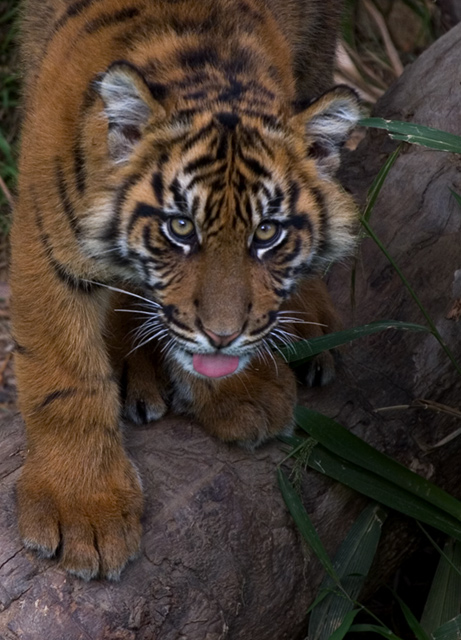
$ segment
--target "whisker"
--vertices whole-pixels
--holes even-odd
[[[155,306],[153,307],[161,308],[160,304],[152,300],[150,300],[144,297],[129,291],[98,282],[90,280],[83,279],[84,282],[95,285],[103,287],[115,292],[125,294],[147,302],[151,306]]]

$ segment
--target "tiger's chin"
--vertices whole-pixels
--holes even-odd
[[[193,353],[179,347],[171,352],[171,357],[186,371],[200,378],[217,379],[227,378],[244,370],[250,362],[252,354],[247,352],[240,355],[234,355],[224,354],[220,352],[208,353]]]

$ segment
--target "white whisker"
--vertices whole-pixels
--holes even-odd
[[[151,306],[155,306],[153,307],[161,308],[160,304],[154,301],[129,291],[98,282],[89,280],[83,279],[84,282],[95,285],[103,287],[115,292],[125,294],[147,302]]]

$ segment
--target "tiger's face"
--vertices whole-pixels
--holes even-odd
[[[358,116],[357,100],[349,90],[341,89],[306,112],[284,119],[236,113],[228,109],[214,109],[150,122],[148,115],[142,132],[113,124],[109,132],[109,150],[119,168],[121,183],[109,206],[111,223],[98,229],[99,239],[106,243],[103,250],[114,260],[157,306],[145,323],[144,338],[163,338],[169,354],[189,372],[210,377],[220,377],[241,371],[258,351],[269,348],[279,331],[280,305],[290,296],[301,276],[316,270],[350,251],[356,214],[352,201],[330,176],[337,163],[337,146]],[[101,91],[110,118],[116,119],[113,88],[121,73],[133,92],[140,81],[131,69],[110,70]],[[147,102],[143,86],[139,91],[142,106]],[[325,121],[330,125],[330,139],[325,136]]]

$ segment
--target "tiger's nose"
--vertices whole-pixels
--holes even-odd
[[[227,346],[233,341],[241,334],[241,329],[231,334],[218,334],[213,331],[203,327],[203,331],[207,336],[212,346],[216,348],[222,348]]]

